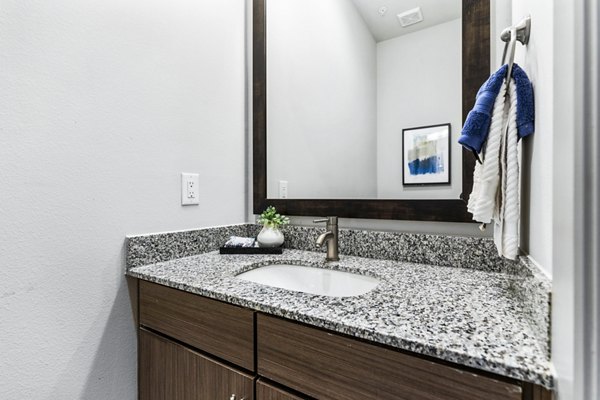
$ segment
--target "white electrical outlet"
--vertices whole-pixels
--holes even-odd
[[[199,205],[199,174],[187,173],[181,173],[181,204],[185,206],[186,205]]]
[[[288,197],[288,181],[282,181],[279,181],[279,198],[283,199],[287,199]]]

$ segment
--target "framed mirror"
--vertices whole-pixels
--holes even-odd
[[[471,191],[474,157],[457,143],[462,123],[473,104],[478,88],[490,75],[490,0],[451,0],[441,3],[436,0],[388,0],[378,3],[367,0],[253,0],[253,208],[256,215],[272,204],[285,215],[306,216],[330,215],[353,218],[470,222],[472,217],[466,212],[466,202]]]

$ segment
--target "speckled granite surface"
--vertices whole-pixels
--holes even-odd
[[[531,260],[529,257],[521,257],[520,260],[522,266],[520,270],[521,274],[519,279],[515,280],[514,284],[515,292],[522,305],[526,318],[534,332],[535,336],[538,340],[542,351],[550,358],[551,316],[551,295],[552,283]]]
[[[364,257],[429,264],[452,267],[469,268],[487,271],[518,273],[523,269],[519,263],[500,258],[491,238],[468,237],[344,229],[339,229],[339,248],[341,254]],[[160,234],[129,236],[127,242],[128,247],[127,266],[132,267],[194,255],[216,250],[232,235],[255,237],[262,227],[255,224],[240,224],[219,227]],[[312,251],[326,251],[315,247],[315,239],[324,231],[324,227],[286,226],[282,229],[285,235],[284,248]]]
[[[354,256],[419,263],[462,268],[470,268],[488,271],[503,272],[516,272],[519,268],[518,263],[499,257],[492,238],[422,234],[348,229],[339,229],[339,245],[340,253]],[[284,247],[303,250],[315,251],[314,244],[316,237],[324,231],[324,227],[285,226],[283,230],[285,237]]]
[[[521,290],[523,275],[481,271],[348,256],[342,256],[340,262],[325,264],[321,253],[285,249],[283,256],[251,256],[220,255],[215,252],[132,268],[127,271],[129,275],[323,328],[510,377],[551,387],[552,381],[547,352],[539,342],[538,333],[531,323],[529,313],[521,298],[527,292]],[[373,291],[358,297],[337,298],[306,294],[257,284],[239,279],[235,275],[250,269],[275,262],[287,262],[356,272],[379,277],[382,281]]]
[[[239,224],[191,230],[142,235],[132,235],[127,237],[127,254],[126,263],[128,268],[200,254],[216,250],[226,242],[230,236],[250,236],[249,231],[250,227],[254,228],[254,225],[246,224]]]

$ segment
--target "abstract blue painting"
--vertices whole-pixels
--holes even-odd
[[[403,129],[403,185],[450,184],[450,124],[436,125],[412,128]]]

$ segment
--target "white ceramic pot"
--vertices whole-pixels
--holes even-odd
[[[260,247],[277,247],[282,245],[284,241],[284,236],[280,229],[275,227],[264,226],[260,232],[257,237],[258,242]]]

